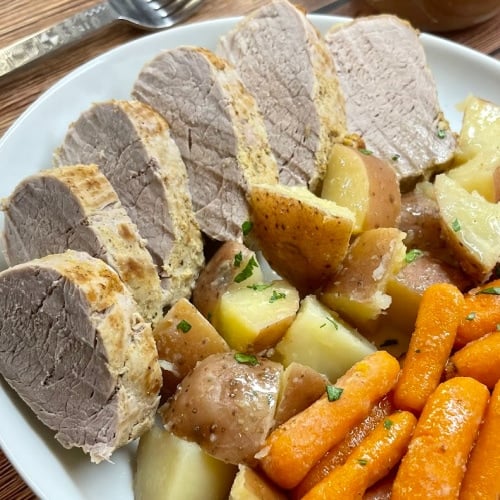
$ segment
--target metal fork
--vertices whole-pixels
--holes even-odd
[[[82,40],[91,34],[118,21],[125,21],[140,29],[149,30],[156,30],[169,28],[185,19],[193,13],[203,0],[168,0],[164,1],[144,0],[109,0],[100,3],[44,30],[40,31],[4,48],[0,48],[0,77],[5,75],[54,51]]]

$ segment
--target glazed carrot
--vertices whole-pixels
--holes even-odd
[[[400,370],[398,360],[385,351],[376,351],[358,362],[335,382],[334,398],[324,396],[271,432],[263,448],[258,454],[263,471],[276,483],[286,489],[290,489],[296,486],[313,466],[328,450],[341,441],[349,430],[366,418],[374,404],[394,387]]]
[[[457,333],[454,346],[459,348],[471,341],[479,338],[486,334],[497,330],[497,325],[500,325],[500,280],[496,280],[471,290],[465,296],[465,310],[460,323],[457,329]]]
[[[406,451],[416,424],[416,418],[411,412],[401,411],[392,414],[381,422],[377,426],[360,444],[347,459],[345,463],[332,471],[303,497],[304,500],[320,500],[324,499],[339,500],[362,498],[367,488],[371,486],[388,474],[393,467],[397,464]]]
[[[451,284],[443,283],[429,286],[423,294],[417,316],[415,329],[412,335],[399,380],[394,391],[394,401],[397,408],[419,412],[421,411],[429,396],[435,389],[440,381],[448,358],[453,346],[457,328],[463,314],[464,300],[463,295],[457,287]]]
[[[394,411],[394,406],[392,400],[392,395],[386,395],[374,406],[369,414],[362,422],[351,429],[346,435],[343,440],[328,451],[313,467],[301,482],[297,486],[292,493],[293,498],[298,499],[304,496],[308,491],[325,477],[335,468],[343,464],[354,449],[377,425],[381,421]]]
[[[363,496],[363,500],[390,500],[392,492],[392,487],[395,477],[397,471],[397,467],[394,467],[389,474],[380,480],[367,490]]]
[[[468,462],[464,478],[462,484],[459,499],[464,500],[498,499],[500,491],[500,442],[499,438],[500,430],[500,383],[497,383],[494,389],[482,424],[480,428],[478,437]]]
[[[440,384],[428,400],[422,412],[407,451],[401,462],[393,485],[392,500],[423,499],[457,499],[468,456],[473,444],[489,398],[489,391],[483,384],[469,377],[456,377]]]
[[[448,379],[451,376],[468,376],[474,378],[492,389],[500,379],[500,331],[483,336],[483,337],[469,343],[461,349],[455,352],[447,363],[446,372]]]

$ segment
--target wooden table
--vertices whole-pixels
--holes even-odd
[[[143,35],[143,33],[123,24],[102,32],[90,39],[87,43],[59,53],[58,57],[47,59],[41,64],[35,64],[0,81],[0,137],[19,115],[42,93],[63,76],[83,63],[113,47]],[[4,46],[20,38],[45,27],[97,2],[92,0],[47,0],[35,3],[31,0],[0,0],[0,46]],[[500,60],[500,14],[484,24],[469,29],[445,34],[447,38],[466,45]],[[194,22],[214,18],[245,14],[268,0],[207,0],[200,9],[188,22]],[[4,454],[0,450],[0,500],[19,500],[36,498],[13,468]],[[322,13],[351,16],[353,17],[373,12],[359,1],[295,0],[310,12],[330,4],[329,8],[323,8]]]

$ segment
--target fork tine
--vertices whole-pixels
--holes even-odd
[[[165,1],[161,2],[154,2],[157,4],[162,4],[159,9],[157,9],[158,13],[163,17],[167,17],[173,14],[184,7],[185,5],[190,3],[190,0],[170,0],[166,2]]]

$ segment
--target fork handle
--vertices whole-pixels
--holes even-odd
[[[0,48],[0,77],[1,77],[58,49],[80,41],[96,31],[116,21],[118,16],[114,9],[106,1],[80,12],[44,30],[40,31],[4,48]]]

